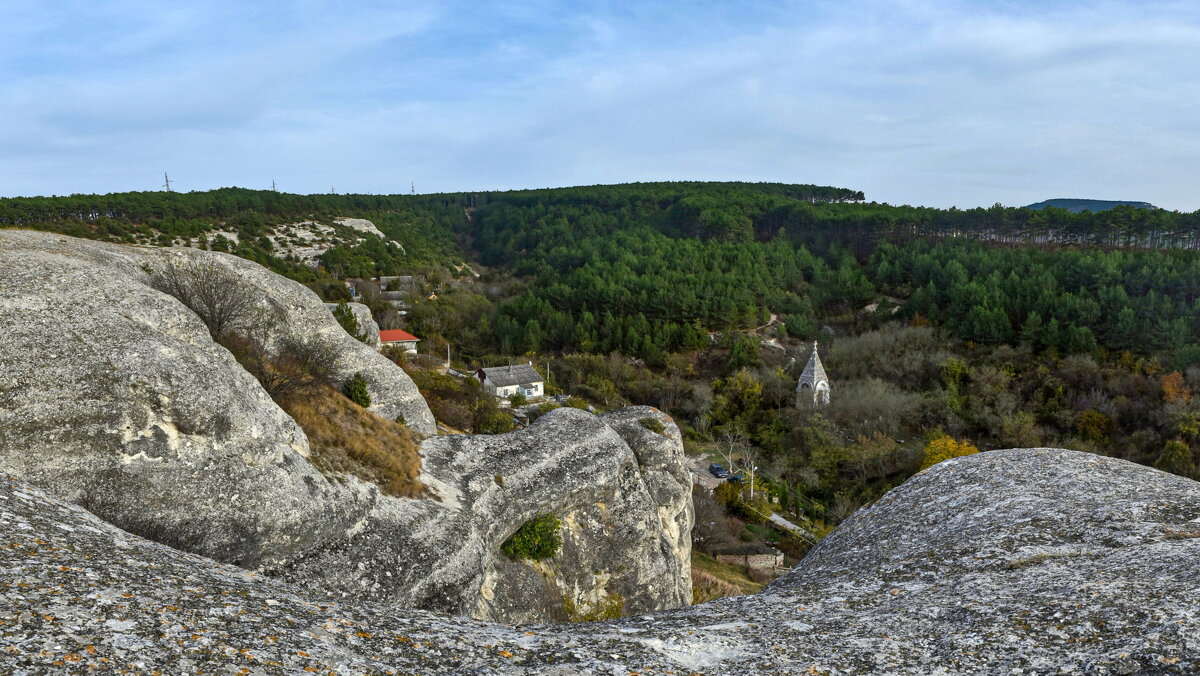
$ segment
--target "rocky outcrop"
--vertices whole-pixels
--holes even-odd
[[[686,605],[690,600],[690,482],[682,470],[683,457],[677,429],[661,412],[643,406],[627,413],[666,422],[666,435],[660,441],[640,440],[632,431],[626,432],[639,446],[657,446],[670,471],[644,467],[616,424],[569,407],[552,411],[528,428],[503,435],[437,436],[423,443],[424,469],[421,479],[439,500],[380,500],[348,541],[335,541],[288,566],[270,569],[272,576],[311,584],[343,598],[384,600],[405,607],[434,608],[457,614],[510,621],[561,619],[564,599],[583,609],[619,593],[627,602],[626,613]],[[546,565],[507,560],[500,547],[524,522],[545,513],[559,515],[564,524],[562,554]],[[349,577],[344,571],[357,567],[360,573]]]
[[[694,607],[601,624],[510,627],[368,604],[327,604],[287,585],[133,537],[72,506],[15,482],[0,481],[0,659],[13,672],[112,665],[146,671],[215,671],[243,668],[288,672],[386,673],[631,673],[1051,673],[1078,674],[1197,673],[1200,661],[1200,484],[1127,462],[1072,451],[1035,449],[988,452],[947,461],[924,471],[844,523],[791,572],[757,595],[730,598]]]
[[[316,296],[303,287],[235,257],[193,250],[136,249],[40,233],[0,230],[0,329],[7,338],[0,353],[0,473],[14,474],[123,528],[170,546],[293,581],[335,598],[386,602],[494,619],[545,620],[563,616],[564,601],[582,609],[620,595],[630,613],[681,605],[691,600],[688,574],[691,507],[678,430],[665,415],[644,407],[601,418],[571,409],[554,412],[527,429],[501,436],[433,437],[424,443],[421,481],[429,488],[429,499],[395,499],[352,477],[322,475],[308,462],[308,439],[189,309],[149,285],[151,272],[173,260],[211,261],[258,292],[271,340],[319,336],[339,346],[341,376],[361,372],[367,377],[375,411],[389,419],[401,415],[414,430],[433,432],[430,410],[402,369],[344,332]],[[544,512],[559,515],[566,524],[562,556],[544,566],[510,561],[500,553],[501,544],[527,520]],[[657,434],[634,422],[654,418]]]
[[[190,249],[135,248],[30,231],[0,231],[0,329],[13,338],[0,355],[8,379],[30,382],[28,406],[39,397],[51,401],[87,387],[97,373],[135,374],[139,370],[171,372],[181,367],[180,361],[195,366],[194,371],[156,383],[156,389],[141,391],[135,386],[113,386],[106,377],[96,384],[118,388],[110,394],[120,399],[142,401],[169,394],[203,373],[240,372],[230,353],[212,342],[199,318],[175,299],[152,288],[150,274],[173,262],[215,263],[260,295],[260,323],[273,340],[316,337],[336,345],[341,357],[333,376],[341,380],[361,371],[370,383],[372,410],[391,420],[402,414],[410,427],[424,435],[436,432],[432,412],[409,377],[391,361],[346,334],[312,290],[248,261],[226,254]],[[221,410],[225,388],[193,392],[197,409]],[[239,377],[252,390],[252,379],[240,373]],[[260,431],[248,431],[250,437],[261,437]]]

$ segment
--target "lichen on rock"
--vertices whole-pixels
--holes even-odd
[[[902,673],[1053,673],[1074,674],[1197,673],[1200,661],[1200,483],[1116,459],[1057,449],[991,451],[944,462],[923,471],[841,525],[790,573],[755,595],[728,598],[697,606],[594,624],[513,627],[370,603],[331,603],[295,587],[130,536],[81,510],[13,480],[0,481],[0,663],[10,670],[37,673],[62,665],[114,664],[142,671],[226,670],[245,667],[272,672],[601,674],[626,673]]]

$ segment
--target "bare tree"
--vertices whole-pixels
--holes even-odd
[[[256,299],[250,287],[229,269],[212,261],[170,261],[162,268],[151,274],[151,284],[155,288],[176,298],[195,313],[205,323],[213,340],[219,342],[238,330],[247,328],[254,314]]]
[[[718,442],[718,449],[727,466],[731,472],[749,473],[750,500],[754,499],[754,480],[762,454],[759,449],[749,443],[746,433],[739,427],[730,427],[721,436]]]
[[[721,435],[717,443],[718,450],[730,471],[735,473],[738,456],[741,451],[747,444],[747,439],[745,433],[741,428],[734,426],[730,426]]]
[[[334,343],[316,336],[279,338],[272,347],[267,329],[260,326],[241,335],[230,337],[227,341],[229,347],[243,367],[256,378],[271,397],[278,401],[305,394],[322,385],[332,385],[340,357],[339,350]]]

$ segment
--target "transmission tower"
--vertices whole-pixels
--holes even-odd
[[[272,183],[272,190],[273,192],[277,192],[276,182],[273,178]]]
[[[164,171],[164,187],[167,192],[173,192],[171,188],[171,182],[166,171]]]

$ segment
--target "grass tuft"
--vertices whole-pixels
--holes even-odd
[[[360,407],[330,387],[323,387],[311,396],[284,401],[280,405],[301,427],[309,438],[312,464],[325,475],[348,474],[379,485],[384,494],[400,497],[422,497],[426,488],[418,479],[421,467],[419,446],[412,433],[406,426],[385,419]]]

